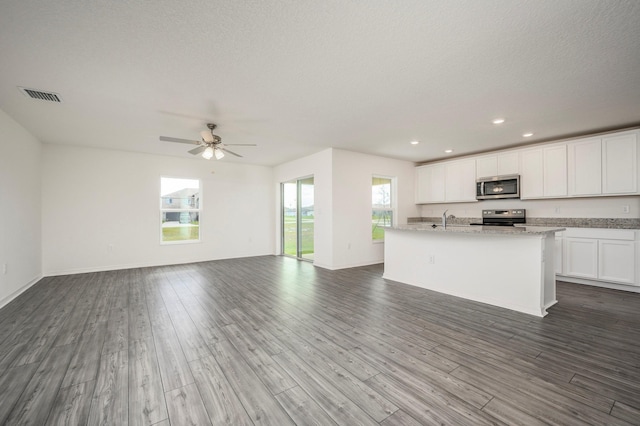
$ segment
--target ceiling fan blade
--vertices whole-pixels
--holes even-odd
[[[243,157],[243,156],[233,152],[227,149],[223,148],[217,148],[222,150],[223,150],[223,151],[238,157]]]
[[[199,141],[189,140],[177,138],[162,136],[160,136],[160,141],[171,142],[181,143],[188,144],[198,144],[201,142]]]
[[[206,148],[206,146],[200,146],[188,151],[189,153],[193,155],[197,155],[203,152]]]
[[[232,144],[224,143],[225,146],[251,146],[255,147],[258,145],[254,144]]]

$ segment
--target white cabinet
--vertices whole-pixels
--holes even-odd
[[[640,131],[633,130],[563,142],[557,142],[526,148],[427,165],[416,168],[416,203],[431,203],[475,201],[475,180],[484,177],[520,174],[520,193],[522,199],[588,197],[614,195],[640,195],[640,186],[638,168],[640,151],[638,147]]]
[[[563,276],[616,283],[638,285],[636,277],[637,259],[637,248],[638,240],[636,231],[631,230],[569,228],[564,232],[563,245],[563,270],[557,273]]]
[[[635,241],[607,240],[598,240],[598,278],[602,280],[630,284],[635,284]]]
[[[511,153],[498,154],[497,159],[497,166],[498,164],[497,175],[499,176],[506,175],[519,174],[519,152],[509,152]]]
[[[426,203],[445,202],[445,170],[443,164],[421,166],[416,168],[416,188],[415,199],[416,203]]]
[[[602,194],[602,146],[600,138],[590,138],[572,142],[567,145],[568,155],[568,195],[573,196],[598,195]]]
[[[555,198],[567,196],[567,178],[566,145],[563,144],[546,147],[533,149],[523,150],[520,155],[521,193],[521,198]]]
[[[638,192],[637,156],[638,152],[637,144],[638,132],[622,132],[622,133],[606,136],[602,138],[602,188],[603,194],[629,194]]]
[[[497,176],[497,155],[488,155],[476,159],[476,178]]]
[[[476,178],[489,177],[508,175],[519,174],[519,152],[509,152],[500,154],[488,155],[476,158]]]
[[[520,168],[521,172],[520,185],[521,183],[521,198],[542,198],[544,195],[544,189],[543,184],[544,180],[543,169],[543,151],[541,147],[537,149],[528,150],[521,152],[521,164]]]
[[[563,257],[564,261],[563,270],[564,275],[582,278],[594,279],[598,278],[597,268],[598,262],[598,241],[594,239],[565,237],[564,242],[564,250]]]
[[[562,197],[567,195],[567,170],[566,145],[558,145],[560,146],[546,147],[543,150],[544,161],[543,168],[544,183],[543,185],[545,197]]]
[[[471,202],[476,202],[475,195],[475,159],[465,159],[442,163],[421,166],[416,168],[416,185],[415,200],[417,204],[426,203]]]
[[[476,201],[475,186],[476,163],[474,159],[467,159],[445,163],[445,202],[461,202]]]
[[[593,196],[604,195],[633,194],[638,192],[637,155],[637,132],[622,132],[607,136],[594,138],[581,139],[568,144],[568,196]]]

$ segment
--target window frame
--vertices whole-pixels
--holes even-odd
[[[373,194],[371,201],[371,215],[369,220],[373,225],[373,213],[377,211],[382,212],[391,211],[391,222],[389,226],[380,226],[383,228],[387,228],[395,226],[397,219],[397,204],[396,200],[397,196],[397,178],[398,177],[378,174],[373,174],[371,178],[371,191],[373,191],[374,183],[374,179],[385,179],[390,181],[390,195],[389,193],[390,200],[390,207],[378,208],[374,207],[373,200]],[[374,244],[384,243],[384,236],[380,239],[374,239],[374,229],[372,226],[371,233],[371,239]]]
[[[193,177],[175,176],[160,176],[159,199],[159,239],[160,245],[198,244],[202,242],[202,234],[201,223],[203,207],[203,186],[202,179]],[[198,181],[198,207],[196,208],[191,207],[171,208],[163,208],[162,179],[175,179]],[[183,213],[181,212],[197,213],[198,217],[198,239],[191,239],[171,241],[164,241],[163,228],[163,215],[166,213]]]

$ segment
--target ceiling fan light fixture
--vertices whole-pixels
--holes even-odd
[[[200,132],[201,137],[203,141],[208,142],[213,142],[213,135],[211,131],[210,131],[205,130]]]
[[[202,156],[203,158],[207,159],[207,160],[212,158],[214,155],[214,150],[213,148],[209,146],[203,151]],[[217,154],[216,157],[217,159]]]
[[[219,160],[223,158],[224,157],[224,153],[220,148],[216,148],[214,151],[216,159]]]

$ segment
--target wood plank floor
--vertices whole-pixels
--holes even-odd
[[[17,425],[210,425],[417,425],[428,424],[473,425],[496,424],[515,425],[640,424],[640,295],[558,282],[558,304],[542,319],[381,279],[382,264],[331,272],[286,257],[266,256],[251,258],[45,278],[0,311],[0,424]]]

